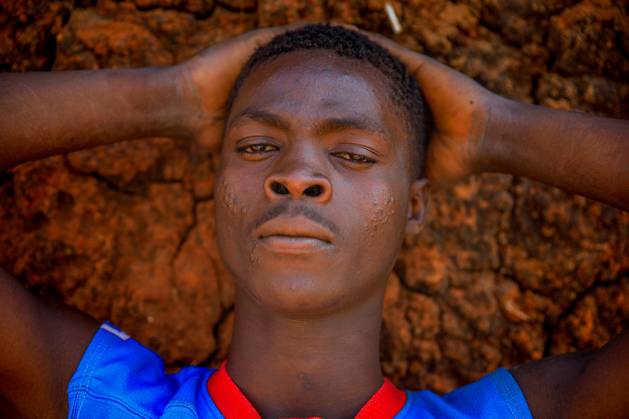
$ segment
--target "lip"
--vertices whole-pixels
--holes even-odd
[[[285,253],[301,253],[327,249],[333,245],[333,236],[331,232],[321,225],[305,217],[299,216],[297,217],[281,217],[275,218],[265,223],[256,230],[255,235],[258,240],[264,245],[272,250]]]

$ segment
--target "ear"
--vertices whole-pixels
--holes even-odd
[[[410,188],[410,197],[407,215],[406,234],[409,235],[418,235],[422,229],[427,215],[428,208],[430,197],[430,185],[427,178],[414,180]]]

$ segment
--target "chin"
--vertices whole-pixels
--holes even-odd
[[[302,272],[284,272],[271,275],[254,275],[250,277],[246,286],[256,299],[266,308],[290,317],[310,317],[328,314],[339,310],[345,306],[349,297],[347,290],[343,290],[341,278],[334,278],[329,275],[324,277],[306,274]]]

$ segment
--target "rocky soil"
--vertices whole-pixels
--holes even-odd
[[[409,239],[389,280],[381,346],[384,370],[399,386],[445,391],[478,378],[490,370],[568,351],[597,348],[629,324],[629,214],[525,179],[498,174],[475,177],[434,195],[428,224],[419,239]],[[0,2],[0,71],[92,69],[166,65],[180,62],[214,43],[256,27],[287,23],[298,19],[342,21],[391,36],[404,45],[430,55],[463,72],[502,95],[555,108],[572,109],[613,117],[629,118],[629,26],[627,2],[607,0],[411,0],[394,2],[405,30],[394,37],[379,0],[326,1],[230,0],[43,1],[11,0]],[[160,353],[172,368],[186,364],[216,365],[226,355],[233,318],[234,287],[218,255],[214,237],[212,181],[216,159],[192,143],[164,137],[141,141],[131,141],[29,163],[0,174],[0,263],[35,293],[46,295],[84,310],[99,320],[109,319]]]

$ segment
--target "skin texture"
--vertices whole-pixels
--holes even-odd
[[[299,52],[281,57],[257,70],[246,82],[234,105],[222,149],[222,164],[217,181],[217,219],[218,239],[226,263],[241,285],[263,304],[293,316],[317,315],[347,307],[350,301],[365,296],[359,291],[362,287],[371,288],[388,275],[399,249],[377,244],[388,239],[396,243],[404,231],[411,181],[408,157],[410,153],[408,134],[398,128],[400,124],[393,105],[381,99],[387,97],[386,86],[373,69],[358,66],[350,61],[321,53]],[[279,211],[283,213],[273,218],[308,217],[310,211],[323,220],[320,224],[330,233],[330,245],[316,252],[304,255],[277,253],[258,238],[260,223]],[[353,118],[382,132],[369,132],[343,122]],[[356,288],[346,288],[352,272],[366,284],[352,282]],[[318,196],[310,196],[303,192],[313,185],[321,189]],[[285,186],[289,193],[276,193],[271,185],[275,182]],[[352,162],[351,155],[371,159],[374,163]],[[322,276],[329,276],[324,285],[319,281]],[[254,151],[254,147],[265,147],[266,151]]]
[[[0,120],[0,169],[7,169],[24,162],[64,152],[68,152],[133,138],[167,136],[199,140],[208,147],[219,145],[224,121],[222,117],[231,87],[240,69],[254,49],[290,27],[280,27],[249,32],[207,50],[180,66],[156,69],[77,71],[46,73],[0,74],[0,115],[5,115]],[[45,304],[25,290],[9,273],[0,269],[0,394],[0,411],[3,417],[52,418],[67,417],[67,385],[99,324],[84,314],[68,307]]]
[[[0,81],[0,109],[12,117],[0,121],[0,169],[6,169],[27,161],[58,154],[135,138],[167,136],[196,140],[208,148],[215,148],[220,145],[227,99],[241,67],[256,48],[281,32],[300,26],[295,25],[253,31],[210,48],[180,66],[126,70],[73,71],[48,73],[2,74]]]
[[[555,110],[508,100],[489,91],[465,76],[430,58],[407,49],[377,34],[362,32],[374,41],[379,43],[407,65],[419,82],[434,117],[435,129],[427,151],[427,176],[433,187],[447,186],[466,176],[488,172],[498,172],[527,177],[629,211],[629,122],[622,120],[590,116],[580,113]]]
[[[264,417],[308,416],[314,412],[327,418],[353,417],[382,383],[378,354],[380,320],[386,280],[396,258],[408,218],[423,218],[424,205],[411,205],[411,201],[426,203],[425,182],[413,180],[411,166],[412,135],[401,129],[400,111],[389,101],[386,79],[371,67],[318,50],[286,54],[254,70],[241,89],[229,117],[222,150],[222,166],[218,173],[216,197],[217,238],[225,263],[237,280],[236,319],[228,369],[237,384],[249,395]],[[323,233],[329,242],[304,249],[287,241],[286,234],[298,241]],[[355,371],[364,371],[364,379],[355,380]],[[331,406],[331,398],[344,401]],[[301,231],[293,231],[291,226],[301,226]],[[257,364],[267,368],[251,368]]]
[[[294,53],[282,58],[287,69],[271,62],[256,70],[239,95],[228,123],[217,200],[218,235],[226,262],[238,281],[236,320],[228,370],[263,415],[295,415],[316,412],[330,418],[351,416],[382,381],[377,351],[384,281],[398,250],[377,245],[420,229],[425,215],[428,182],[409,178],[404,133],[396,132],[396,111],[388,101],[385,84],[378,72],[323,54],[313,61]],[[137,137],[169,135],[197,139],[209,147],[218,147],[225,122],[225,101],[241,67],[254,48],[285,28],[253,32],[211,48],[185,64],[173,68],[0,75],[0,116],[0,140],[0,169],[38,158]],[[629,208],[627,162],[629,158],[629,123],[517,103],[498,97],[461,74],[387,40],[373,36],[413,69],[435,118],[436,128],[427,155],[427,174],[433,188],[445,185],[474,173],[496,171],[527,176],[625,209]],[[12,417],[65,417],[66,386],[98,324],[73,310],[44,304],[30,294],[6,272],[0,270],[0,410]],[[629,410],[623,389],[629,388],[629,344],[626,332],[597,352],[552,358],[513,369],[535,417],[626,417]],[[321,121],[359,109],[381,126],[389,142],[353,129],[323,133]],[[311,241],[259,241],[259,233],[269,234],[287,228],[281,217],[297,217],[299,227],[330,241],[314,251]],[[272,139],[275,147],[248,149],[271,152],[267,159],[251,160],[233,147],[249,136]],[[357,169],[341,157],[367,146],[382,154],[370,169]],[[283,118],[254,122],[236,123],[238,112],[254,105]],[[274,396],[280,390],[288,395],[280,400]],[[330,393],[339,404],[328,404]]]

